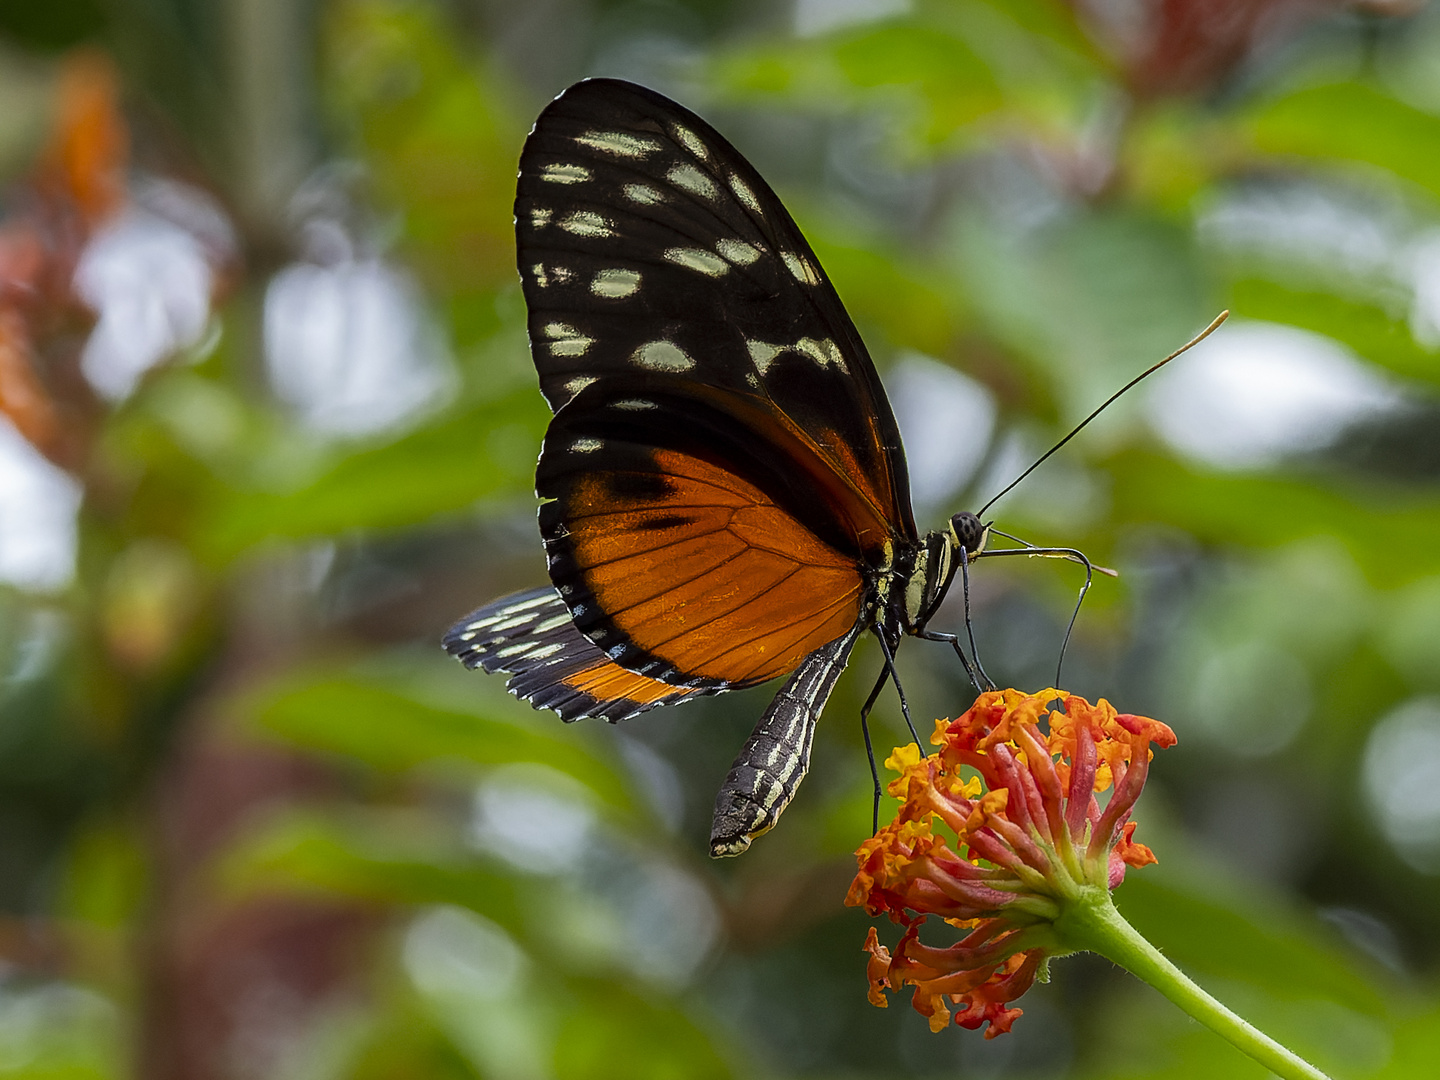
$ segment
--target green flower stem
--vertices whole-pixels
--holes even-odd
[[[1181,1009],[1284,1080],[1329,1080],[1327,1075],[1247,1022],[1201,989],[1121,916],[1106,889],[1088,886],[1072,899],[1054,926],[1064,948],[1095,952],[1108,958],[1157,989]]]

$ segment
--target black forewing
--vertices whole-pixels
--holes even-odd
[[[543,111],[522,153],[516,204],[518,262],[529,311],[529,332],[542,390],[553,409],[562,410],[582,389],[602,383],[586,400],[620,400],[635,385],[665,397],[679,411],[703,393],[707,410],[733,400],[735,414],[769,412],[778,424],[799,433],[813,455],[874,506],[870,518],[886,521],[890,536],[868,527],[854,539],[858,548],[873,553],[889,538],[913,540],[915,530],[898,427],[865,347],[804,237],[765,181],[725,139],[699,117],[659,94],[626,82],[599,78],[574,85]]]

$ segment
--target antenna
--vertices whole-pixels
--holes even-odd
[[[986,510],[1011,490],[1045,461],[1065,445],[1111,404],[1136,385],[1205,339],[1229,317],[1230,313],[1228,309],[1219,314],[1206,328],[1184,345],[1128,382],[1108,398],[1013,481],[981,507],[976,516],[982,516]]]

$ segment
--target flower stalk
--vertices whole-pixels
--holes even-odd
[[[1120,915],[1108,893],[1098,894],[1068,908],[1057,925],[1060,939],[1072,950],[1097,952],[1151,985],[1182,1010],[1284,1080],[1329,1080],[1326,1074],[1243,1019],[1198,986]]]
[[[1050,689],[1031,695],[1007,689],[982,694],[957,721],[938,721],[931,741],[940,750],[925,758],[914,744],[897,749],[885,765],[900,774],[888,790],[903,802],[896,817],[857,851],[858,870],[846,902],[902,925],[904,932],[892,954],[871,927],[866,944],[871,1003],[885,1008],[887,992],[913,986],[912,1004],[938,1033],[953,1021],[966,1028],[985,1027],[986,1039],[1008,1032],[1023,1010],[1009,1006],[1045,973],[1049,958],[1084,950],[1102,954],[1153,985],[1182,1009],[1286,1080],[1324,1080],[1324,1074],[1229,1011],[1188,979],[1120,916],[1110,896],[1127,871],[1157,861],[1148,847],[1134,841],[1131,814],[1147,777],[1153,746],[1173,746],[1176,736],[1165,724]],[[933,915],[963,934],[947,947],[921,942],[920,931]]]

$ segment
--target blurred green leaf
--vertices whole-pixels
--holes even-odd
[[[1116,895],[1117,905],[1127,920],[1191,975],[1203,983],[1207,976],[1253,985],[1278,998],[1291,1000],[1322,997],[1372,1015],[1384,1015],[1388,1008],[1384,988],[1353,959],[1346,955],[1316,923],[1274,900],[1265,901],[1257,894],[1240,900],[1224,893],[1211,882],[1203,884],[1199,872],[1181,873],[1161,866],[1129,874]]]
[[[557,1080],[606,1080],[617,1075],[617,1064],[622,1063],[625,1080],[668,1080],[683,1077],[687,1080],[719,1080],[739,1075],[706,1032],[679,1008],[649,999],[612,983],[571,980],[566,986],[579,1005],[567,1014],[556,1043],[554,1064]]]
[[[1248,277],[1232,282],[1230,307],[1234,315],[1292,325],[1326,335],[1351,347],[1365,360],[1405,377],[1440,385],[1440,356],[1435,349],[1423,347],[1414,340],[1406,320],[1376,306],[1327,292],[1294,288],[1263,277]]]
[[[344,1075],[345,1080],[484,1080],[484,1075],[456,1045],[454,1041],[414,999],[391,1004],[373,1023],[369,1037],[354,1058],[352,1066]]]
[[[147,882],[145,857],[134,835],[111,824],[108,828],[97,824],[80,833],[72,847],[62,886],[62,904],[68,916],[103,927],[120,928],[141,909]]]
[[[528,123],[514,108],[509,81],[464,52],[442,9],[434,5],[357,2],[330,6],[327,38],[330,105],[357,132],[383,198],[404,209],[405,232],[412,257],[419,263],[430,285],[442,293],[474,294],[514,280],[513,215],[515,165]]]
[[[922,144],[935,145],[949,140],[956,131],[1000,107],[1004,100],[988,66],[960,36],[937,28],[912,24],[882,27],[836,41],[833,54],[840,71],[850,85],[870,89],[886,86],[915,86],[926,106],[926,119],[918,134]]]
[[[115,1005],[95,991],[73,983],[47,980],[7,987],[0,997],[0,1076],[8,1080],[117,1080],[124,1075],[125,1036]]]
[[[732,51],[716,63],[716,79],[733,92],[782,96],[811,108],[852,109],[871,102],[890,104],[896,93],[913,99],[915,106],[886,111],[896,122],[889,125],[891,135],[907,135],[897,145],[929,148],[949,142],[959,130],[1004,104],[990,69],[962,37],[942,28],[906,22],[845,31],[803,43],[768,44]],[[876,96],[876,90],[889,91],[884,97]]]
[[[547,415],[539,395],[529,388],[460,412],[389,443],[345,455],[321,475],[297,490],[283,492],[235,491],[213,497],[211,514],[201,522],[198,544],[212,562],[225,562],[264,540],[333,536],[359,528],[391,528],[422,523],[442,514],[461,512],[484,497],[523,495],[532,487],[533,458]]]
[[[846,302],[847,309],[859,325],[879,327],[888,344],[942,356],[951,351],[960,327],[954,312],[959,289],[945,289],[946,281],[921,267],[908,265],[895,255],[877,250],[874,245],[853,244],[827,232],[823,225],[806,233],[827,273]]]
[[[1130,378],[1181,345],[1220,310],[1208,300],[1207,279],[1188,235],[1173,223],[1145,213],[1119,209],[1076,213],[1035,229],[1003,228],[970,213],[957,217],[950,251],[982,325],[1048,374],[1068,418],[1078,419]]]
[[[506,866],[494,864],[445,839],[445,830],[419,813],[369,812],[346,815],[292,812],[271,817],[252,829],[226,854],[215,870],[216,878],[232,897],[276,891],[318,891],[388,904],[451,904],[474,910],[517,936],[525,933],[527,908],[521,881]]]
[[[1387,597],[1383,617],[1377,620],[1378,646],[1392,665],[1402,674],[1413,689],[1432,692],[1440,690],[1440,577],[1420,578]]]
[[[584,749],[580,732],[559,723],[549,714],[535,716],[527,726],[427,704],[375,683],[336,677],[311,680],[294,679],[251,696],[237,707],[262,727],[298,745],[347,757],[388,772],[407,771],[434,761],[457,760],[488,767],[519,762],[542,764],[581,782],[601,803],[624,812],[634,808],[627,782],[610,764]]]
[[[1275,1074],[1180,1012],[1147,986],[1137,985],[1133,993],[1121,997],[1112,1007],[1124,1021],[1113,1026],[1118,1029],[1096,1034],[1099,1045],[1090,1049],[1085,1057],[1094,1064],[1078,1073],[1087,1080],[1245,1080],[1272,1080]],[[1338,1076],[1369,1075],[1370,1070],[1350,1070],[1332,1074]],[[1309,1047],[1305,1047],[1307,1056],[1314,1057]]]
[[[1258,149],[1268,153],[1325,159],[1341,167],[1347,162],[1361,162],[1383,168],[1436,194],[1440,194],[1440,159],[1432,149],[1440,143],[1440,118],[1401,102],[1368,84],[1348,82],[1308,88],[1262,105],[1247,121],[1250,138]]]
[[[53,5],[27,3],[22,0],[3,0],[0,4],[0,34],[13,43],[48,52],[72,49],[86,41],[98,38],[107,27],[111,10],[100,0],[70,0],[66,3]]]
[[[1392,586],[1440,571],[1440,548],[1434,540],[1440,529],[1440,500],[1426,494],[1390,495],[1383,501],[1373,487],[1346,492],[1342,486],[1267,475],[1201,472],[1160,454],[1129,450],[1110,459],[1106,464],[1114,479],[1114,522],[1143,525],[1163,522],[1186,530],[1207,543],[1270,547],[1316,536],[1333,535],[1343,543],[1374,586]]]
[[[1094,76],[1095,51],[1068,8],[1038,0],[999,3],[950,0],[920,4],[911,17],[830,32],[815,39],[732,48],[713,64],[713,79],[733,93],[782,96],[811,109],[831,110],[880,105],[899,149],[931,154],[969,137],[986,137],[991,116],[1006,109],[1022,123],[1046,111],[1064,110],[1065,91]]]
[[[1394,1049],[1391,1061],[1376,1075],[1386,1080],[1427,1080],[1434,1076],[1440,1059],[1440,1010],[1431,1009],[1405,1018],[1393,1031]]]

